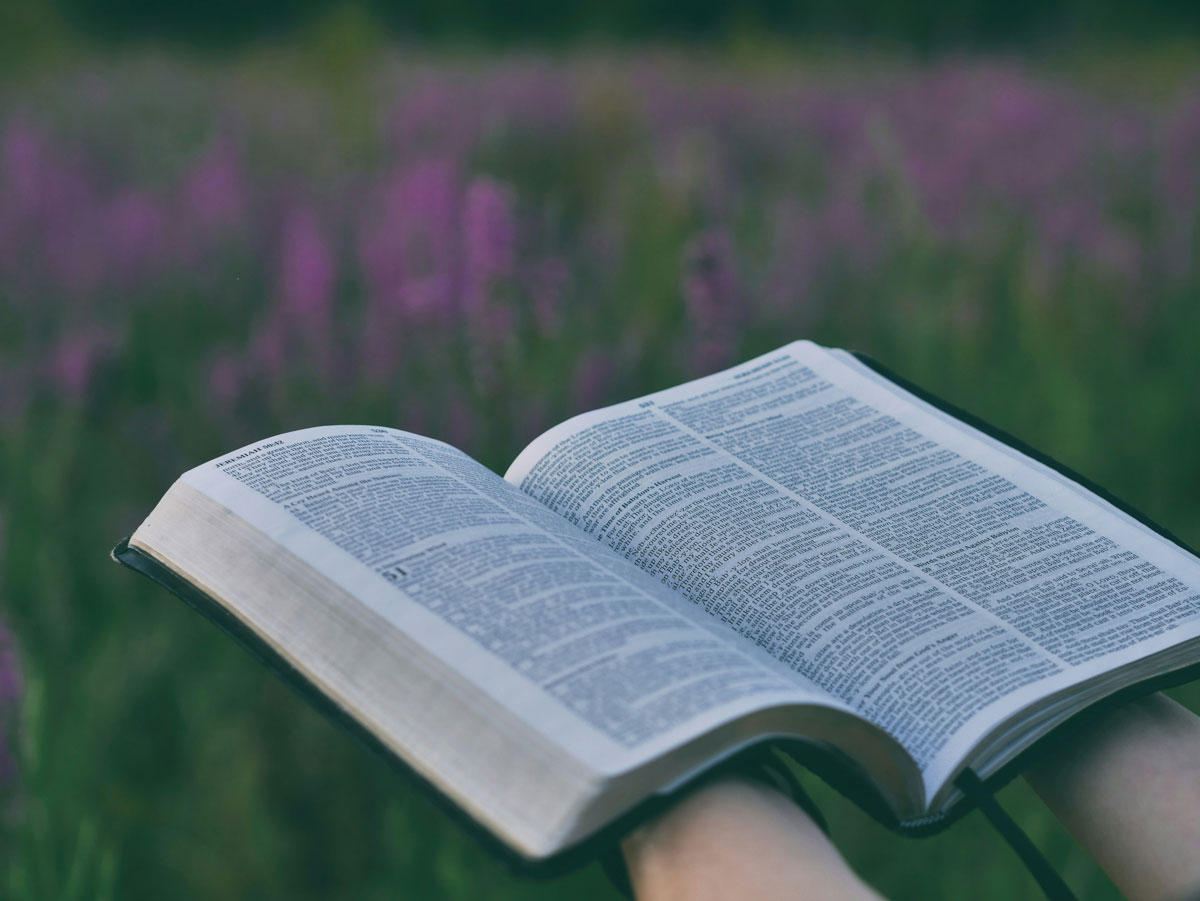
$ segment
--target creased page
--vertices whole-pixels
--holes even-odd
[[[769,651],[891,732],[923,766],[929,797],[948,778],[966,750],[1000,719],[1038,697],[1200,633],[1200,568],[1194,558],[1076,488],[984,440],[968,427],[955,427],[809,342],[799,342],[730,370],[630,402],[577,417],[540,437],[515,460],[506,478]]]
[[[751,642],[740,649],[718,639],[692,606],[456,449],[436,441],[390,429],[348,426],[307,429],[255,444],[186,473],[182,478],[299,556],[599,773],[615,772],[742,713],[779,704],[823,698],[828,706],[841,706],[818,689],[803,690]]]

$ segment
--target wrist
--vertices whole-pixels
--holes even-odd
[[[640,875],[650,870],[662,870],[668,861],[675,861],[674,866],[691,866],[691,858],[711,855],[704,847],[730,841],[728,830],[732,824],[772,817],[799,818],[799,823],[823,836],[829,832],[824,818],[802,787],[790,766],[768,746],[763,745],[745,751],[727,760],[688,783],[670,799],[668,808],[633,832],[600,860],[611,882],[625,896],[632,897],[631,876],[636,869]]]

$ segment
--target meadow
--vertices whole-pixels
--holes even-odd
[[[133,529],[179,473],[222,452],[275,432],[324,423],[379,423],[446,439],[499,471],[540,431],[573,413],[671,385],[801,337],[868,352],[901,374],[1040,448],[1132,503],[1194,545],[1200,544],[1200,60],[1076,55],[1069,60],[954,58],[924,63],[848,51],[818,55],[583,50],[501,55],[378,52],[360,61],[262,51],[227,61],[183,61],[153,54],[91,59],[10,80],[0,91],[0,815],[0,893],[9,898],[179,898],[614,897],[596,866],[540,884],[515,880],[379,758],[332,726],[234,644],[161,590],[110,563],[108,548]],[[933,840],[895,838],[810,777],[838,844],[866,880],[891,897],[1011,898],[1036,891],[1012,854],[977,814]],[[1000,798],[1081,895],[1115,898],[1115,890],[1020,781]],[[1190,685],[1174,695],[1200,710],[1200,690]]]

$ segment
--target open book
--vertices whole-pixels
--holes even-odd
[[[967,768],[986,780],[1063,720],[1117,691],[1180,671],[1200,658],[1200,560],[1175,542],[1048,465],[928,402],[848,352],[799,341],[727,371],[569,420],[538,437],[501,477],[444,443],[385,427],[336,426],[305,429],[260,441],[184,473],[116,555],[201,607],[285,667],[527,861],[553,859],[733,753],[769,738],[811,752],[812,765],[897,829],[932,832],[970,805],[955,780]]]

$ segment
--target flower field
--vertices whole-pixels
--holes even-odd
[[[1200,64],[1123,78],[1102,67],[963,58],[922,65],[874,56],[731,58],[662,52],[577,53],[499,57],[379,55],[351,68],[321,68],[284,54],[191,64],[152,56],[88,63],[0,87],[0,613],[0,893],[9,898],[176,897],[610,897],[596,867],[540,884],[515,881],[386,765],[321,718],[215,629],[106,557],[183,470],[261,436],[320,423],[380,423],[448,440],[500,472],[531,437],[570,414],[673,384],[801,337],[859,350],[1055,456],[1200,545]],[[840,847],[869,882],[893,897],[1016,897],[1034,888],[997,836],[973,816],[942,837],[914,842],[889,836],[823,786],[813,784]],[[1116,892],[1020,783],[1001,798],[1081,894],[1107,898]],[[1176,695],[1196,708],[1200,693],[1189,687]]]

